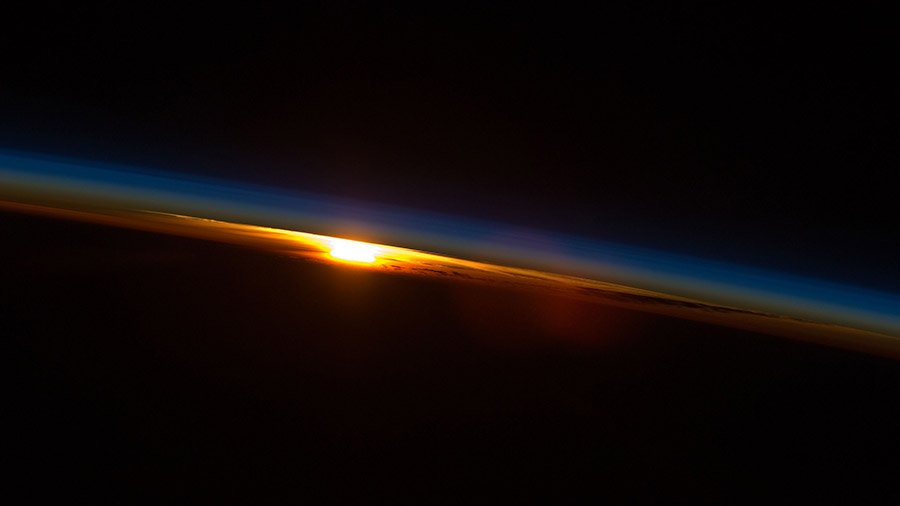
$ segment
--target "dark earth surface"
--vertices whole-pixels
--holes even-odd
[[[370,500],[386,497],[412,499],[562,498],[566,496],[643,500],[821,499],[898,501],[900,364],[890,360],[672,318],[514,290],[316,264],[239,247],[161,235],[3,213],[0,222],[2,367],[9,375],[3,397],[7,492],[33,499],[49,496],[77,499],[191,498],[242,502],[301,498]]]

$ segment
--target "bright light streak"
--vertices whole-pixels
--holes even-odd
[[[332,239],[330,255],[335,258],[346,261],[361,263],[374,263],[376,260],[376,256],[379,250],[376,246],[370,244],[344,239]]]

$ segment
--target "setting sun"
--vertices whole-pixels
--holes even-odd
[[[330,255],[335,258],[346,261],[362,263],[374,263],[379,249],[373,245],[356,241],[341,239],[332,239]]]

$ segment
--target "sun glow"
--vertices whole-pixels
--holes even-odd
[[[360,263],[374,263],[376,260],[376,256],[379,251],[378,247],[371,244],[355,241],[343,239],[332,239],[330,255],[335,258],[346,261]]]

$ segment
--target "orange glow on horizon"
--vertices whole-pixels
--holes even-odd
[[[376,262],[379,251],[378,247],[372,244],[344,239],[334,238],[330,240],[331,251],[330,249],[330,255],[337,259],[350,262],[371,264]]]
[[[377,269],[382,272],[440,278],[462,283],[479,283],[505,289],[516,288],[538,290],[543,294],[596,302],[601,304],[698,321],[818,343],[900,359],[900,342],[893,336],[866,329],[812,321],[785,314],[770,313],[738,308],[712,302],[589,278],[443,255],[405,247],[355,241],[332,236],[146,210],[82,208],[74,204],[65,207],[23,202],[0,201],[0,210],[30,214],[238,245],[287,256],[319,262],[339,263],[349,268]],[[560,300],[561,309],[551,306],[551,319],[544,322],[552,332],[577,337],[580,328],[577,323],[579,314]]]

